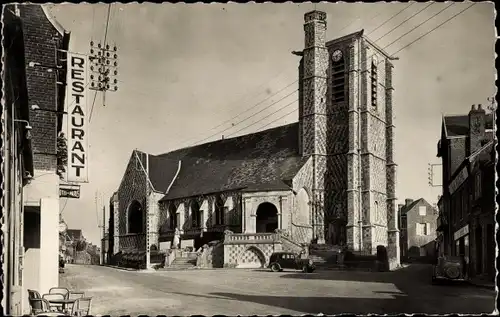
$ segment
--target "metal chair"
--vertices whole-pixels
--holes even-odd
[[[64,287],[54,287],[49,290],[49,294],[62,294],[66,300],[68,298],[68,294],[70,293],[69,289],[68,289]]]
[[[85,296],[84,292],[74,292],[70,291],[68,295],[68,299],[73,300],[74,300],[85,297]],[[69,306],[67,309],[68,312],[71,312],[72,308],[74,305],[74,303],[72,303],[70,308]]]
[[[84,292],[74,292],[70,291],[68,295],[68,299],[76,299],[83,298],[85,294]]]
[[[71,313],[71,316],[89,316],[91,311],[91,302],[92,298],[90,297],[81,297],[83,298],[78,298],[73,305]]]
[[[64,295],[59,293],[55,293],[51,294],[44,294],[42,297],[42,299],[48,300],[50,308],[54,311],[62,312],[63,310],[63,304],[54,303],[50,303],[51,300],[64,300],[66,299]]]
[[[29,298],[29,302],[31,310],[31,315],[37,315],[45,313],[50,313],[54,312],[51,309],[50,304],[46,299],[40,298]]]
[[[38,291],[30,289],[28,289],[29,298],[38,299],[42,298],[39,293]]]

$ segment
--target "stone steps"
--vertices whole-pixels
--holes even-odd
[[[163,269],[167,270],[179,270],[195,268],[196,266],[196,260],[186,257],[176,257],[170,266],[166,268]]]

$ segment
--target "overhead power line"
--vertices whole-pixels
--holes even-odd
[[[385,46],[385,48],[390,46],[408,34],[412,32],[416,29],[429,21],[441,13],[449,8],[455,4],[453,2],[447,6],[431,16],[427,19],[408,31],[389,44]]]
[[[195,143],[195,144],[206,141],[212,137],[216,136],[242,123],[242,122],[247,120],[249,118],[246,118],[229,128],[212,135],[209,137]],[[447,7],[446,7],[435,14],[428,19],[411,29],[409,32],[405,33],[405,35],[410,33],[410,32],[424,24],[434,17],[441,13],[443,11],[450,7],[453,3],[452,4]],[[394,42],[390,44],[385,46],[383,49],[384,49],[391,45],[395,43],[395,40]],[[407,6],[407,7],[397,13],[396,14],[396,15],[400,13],[404,10],[408,8],[410,6]],[[384,61],[382,60],[377,63],[378,64],[379,64]],[[374,54],[370,56],[369,55],[368,59],[371,58]],[[397,27],[401,27],[401,22]],[[355,79],[360,75],[355,75]],[[418,11],[422,13],[423,10]],[[400,39],[404,36],[402,36],[398,39]],[[228,134],[230,135],[234,134],[233,132],[232,134]],[[392,19],[391,17],[389,20]],[[395,28],[392,29],[395,30]],[[282,109],[285,107],[281,108]]]
[[[297,92],[298,88],[287,95],[274,102],[267,107],[256,113],[244,119],[237,124],[240,124],[244,122],[262,112],[272,106],[278,103],[294,93]],[[213,134],[206,138],[193,144],[194,145],[198,143],[203,142],[210,139],[211,138],[220,134],[221,133],[226,131],[234,127],[230,127],[222,131],[220,131],[215,134]],[[275,113],[270,114],[271,115]]]
[[[440,24],[430,30],[411,42],[404,46],[394,53],[395,54],[410,46],[424,37],[436,30],[440,27],[449,22],[475,5],[477,4],[475,3],[474,3],[462,10],[457,13]]]
[[[295,80],[295,81],[289,84],[288,85],[269,96],[264,99],[256,104],[248,108],[244,111],[235,116],[230,119],[227,120],[208,131],[210,131],[214,130],[224,125],[229,123],[243,114],[246,113],[260,105],[266,101],[277,95],[292,85],[298,82],[298,80]],[[230,129],[228,128],[226,129],[218,132],[214,134],[207,138],[210,138]],[[185,141],[181,141],[180,144],[183,144],[189,142],[195,138],[191,138]],[[278,102],[284,99],[283,97],[282,99],[278,100]],[[251,117],[249,117],[243,120],[244,121]],[[298,90],[296,90],[291,93],[296,92]],[[285,98],[289,96],[291,92],[289,95],[285,96]],[[271,104],[274,105],[275,103]]]
[[[401,10],[399,11],[394,15],[377,27],[369,33],[366,35],[369,35],[373,33],[381,27],[393,19],[407,9],[411,7],[414,3],[412,3],[408,5]]]
[[[297,99],[295,99],[295,100],[282,107],[267,116],[270,116],[277,113],[282,110],[290,106],[299,100]],[[259,122],[261,121],[257,121],[253,123],[249,125],[248,125],[241,129],[228,135],[229,136],[234,135],[252,126],[253,126]],[[294,110],[295,112],[295,109]]]
[[[435,4],[435,2],[431,2],[426,6],[415,13],[395,27],[380,37],[373,41],[376,42],[383,38],[389,34],[391,33],[402,25],[407,22],[414,17],[434,4]]]

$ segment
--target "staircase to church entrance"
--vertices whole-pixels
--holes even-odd
[[[176,257],[169,267],[162,269],[165,270],[181,270],[192,269],[196,267],[196,259],[193,259],[189,257]]]

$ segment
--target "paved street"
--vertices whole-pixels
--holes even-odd
[[[424,265],[414,265],[396,272],[388,273],[353,272],[330,271],[307,274],[292,271],[279,273],[253,270],[209,270],[141,272],[120,270],[108,267],[77,265],[66,265],[66,271],[61,278],[61,284],[75,290],[84,291],[93,298],[91,314],[130,315],[146,314],[151,315],[214,315],[218,314],[231,315],[265,315],[317,313],[331,314],[344,312],[353,313],[490,313],[494,310],[494,291],[470,286],[434,286],[430,284],[429,267]]]

